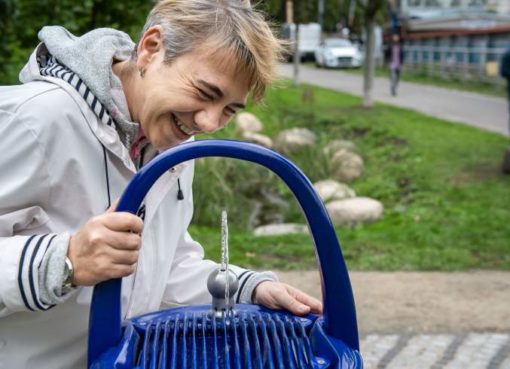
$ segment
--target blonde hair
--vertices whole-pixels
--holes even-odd
[[[163,28],[163,39],[165,50],[165,62],[170,63],[178,57],[193,50],[202,49],[211,56],[221,57],[226,55],[229,62],[235,62],[235,72],[239,72],[248,77],[249,84],[252,95],[255,101],[261,100],[268,85],[276,79],[276,65],[282,59],[283,45],[274,35],[269,24],[265,20],[263,14],[251,6],[249,0],[161,0],[151,10],[141,35],[151,27],[158,25]]]

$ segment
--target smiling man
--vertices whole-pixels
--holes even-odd
[[[243,108],[249,95],[258,101],[273,78],[281,46],[260,14],[245,0],[166,0],[158,3],[150,13],[137,45],[124,33],[111,29],[97,29],[77,38],[59,26],[44,27],[39,34],[40,41],[20,75],[21,86],[0,87],[0,122],[2,153],[0,161],[0,352],[0,364],[8,368],[85,368],[88,313],[93,285],[112,278],[123,278],[122,304],[123,316],[128,317],[168,307],[210,302],[205,279],[218,265],[203,258],[203,249],[186,232],[193,213],[192,185],[194,165],[190,162],[177,166],[160,178],[146,197],[138,215],[114,212],[114,203],[136,171],[161,151],[191,139],[194,135],[211,133],[227,125],[235,113]],[[240,280],[240,288],[235,297],[238,302],[252,302],[301,314],[322,311],[321,303],[296,289],[278,282],[272,272],[258,273],[231,265]]]

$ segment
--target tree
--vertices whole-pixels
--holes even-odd
[[[314,22],[318,19],[313,19],[314,10],[316,10],[316,3],[305,0],[286,0],[291,2],[292,4],[291,8],[293,12],[293,16],[292,17],[295,24],[295,42],[293,46],[294,50],[293,55],[293,84],[298,86],[299,82],[299,67],[301,59],[298,46],[298,41],[300,36],[299,31],[299,25],[305,23]]]
[[[0,63],[0,81],[7,73],[7,67],[5,60],[10,57],[12,53],[9,43],[9,36],[12,32],[12,24],[11,20],[13,11],[13,3],[9,0],[0,0]]]
[[[37,2],[30,0],[0,0],[0,84],[11,83],[16,83],[18,72],[26,61],[30,53],[38,42],[37,34],[44,25],[62,25],[75,35],[80,35],[98,27],[112,27],[127,32],[136,40],[143,25],[148,12],[154,4],[156,0],[125,0],[121,2],[105,0],[84,0],[78,2],[74,0],[41,0]]]
[[[375,45],[375,39],[374,30],[376,22],[376,18],[381,15],[385,4],[385,0],[356,0],[358,5],[361,10],[361,16],[364,30],[366,35],[365,44],[365,59],[363,67],[363,106],[369,108],[373,106],[373,98],[372,93],[375,70],[375,59],[374,55]]]

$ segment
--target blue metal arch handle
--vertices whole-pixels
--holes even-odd
[[[161,154],[138,172],[128,185],[121,198],[116,210],[136,213],[146,194],[157,179],[169,169],[185,161],[203,157],[229,157],[256,163],[266,167],[278,175],[289,187],[298,201],[305,215],[314,241],[321,274],[324,313],[325,331],[328,335],[341,340],[353,349],[360,350],[354,301],[349,277],[338,240],[326,209],[310,182],[303,172],[287,159],[276,152],[257,145],[239,141],[221,140],[203,140],[180,145]],[[89,365],[108,349],[118,344],[121,338],[121,278],[100,283],[95,287],[90,311],[89,334]]]

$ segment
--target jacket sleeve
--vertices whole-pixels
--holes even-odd
[[[206,304],[211,302],[211,297],[207,289],[207,279],[210,273],[218,267],[218,264],[210,260],[205,260],[203,247],[197,242],[192,239],[187,230],[191,220],[193,211],[193,202],[191,190],[192,175],[183,180],[186,190],[186,196],[184,200],[188,202],[184,216],[185,230],[184,228],[178,244],[166,285],[162,303],[162,307],[171,307],[188,305],[193,304]],[[251,303],[251,299],[253,291],[260,282],[267,280],[276,281],[277,279],[276,275],[271,272],[256,272],[233,265],[228,266],[239,277],[239,288],[235,297],[236,303]]]
[[[166,286],[163,302],[163,307],[181,306],[195,304],[207,304],[211,302],[211,297],[208,292],[207,287],[207,280],[210,273],[218,267],[218,264],[212,261],[204,259],[204,252],[202,246],[197,242],[192,239],[188,232],[185,232],[176,253],[172,267]],[[239,280],[239,288],[235,296],[235,303],[252,303],[252,294],[256,286],[264,280],[277,281],[276,275],[271,272],[256,272],[233,265],[228,266],[237,276]]]
[[[0,228],[0,317],[19,311],[37,311],[46,310],[52,307],[41,300],[39,285],[40,280],[39,267],[48,248],[57,246],[66,247],[70,235],[50,233],[50,220],[44,208],[50,196],[49,173],[45,162],[46,154],[38,141],[38,134],[26,124],[24,113],[14,113],[0,110],[0,130],[2,157],[0,161]]]

